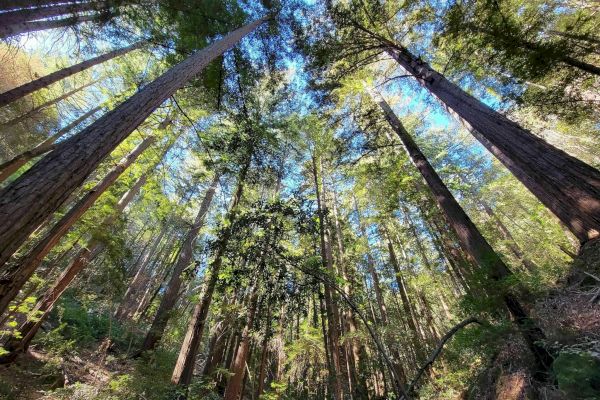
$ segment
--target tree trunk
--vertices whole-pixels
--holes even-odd
[[[54,83],[99,64],[128,53],[142,47],[145,42],[140,42],[124,48],[118,49],[102,55],[62,69],[40,78],[0,94],[0,107],[9,104],[38,90],[45,88]]]
[[[238,205],[241,200],[245,184],[246,176],[250,166],[253,150],[251,150],[248,155],[246,162],[240,173],[236,190],[230,204],[227,219],[229,223],[222,236],[219,240],[215,255],[207,270],[205,278],[205,286],[200,300],[196,305],[192,314],[188,327],[171,379],[172,383],[179,385],[189,385],[192,381],[195,360],[199,344],[202,338],[205,324],[220,270],[227,245],[232,234],[231,227],[236,218]]]
[[[65,99],[94,84],[98,82],[98,80],[94,80],[70,91],[58,97],[48,101],[32,109],[26,113],[20,116],[1,124],[0,123],[0,128],[4,129],[8,127],[11,127],[28,119],[39,112],[51,106],[56,104]]]
[[[268,345],[271,334],[271,316],[270,305],[267,305],[267,312],[266,327],[265,332],[261,346],[261,354],[259,368],[257,376],[258,376],[258,384],[254,398],[258,400],[264,391],[265,382],[267,369],[268,353]],[[315,328],[317,327],[313,326]]]
[[[246,324],[242,332],[240,343],[237,350],[232,367],[230,372],[233,374],[230,378],[224,394],[224,400],[239,400],[243,388],[242,383],[244,379],[246,362],[248,358],[250,343],[250,332],[252,329],[254,322],[258,300],[258,286],[259,282],[256,282],[253,287],[249,301],[249,306]]]
[[[101,109],[101,107],[96,107],[79,117],[71,123],[64,127],[32,149],[18,155],[6,162],[0,165],[0,184],[17,171],[24,165],[32,159],[52,150],[55,146],[55,142]]]
[[[337,307],[333,304],[334,300],[330,285],[325,283],[325,303],[327,315],[328,331],[328,335],[333,376],[329,377],[333,390],[333,395],[335,400],[343,400],[343,395],[342,380],[343,382],[341,359],[340,361],[339,334],[339,326],[338,328],[339,315],[336,311]],[[333,260],[329,238],[325,224],[325,217],[326,213],[324,207],[321,196],[319,177],[316,158],[313,154],[312,160],[313,166],[313,172],[317,202],[317,208],[319,220],[319,224],[321,247],[321,258],[324,269],[333,273]]]
[[[152,241],[152,245],[148,248],[144,249],[137,265],[138,265],[137,270],[126,291],[120,304],[115,313],[115,319],[123,320],[131,315],[133,305],[138,301],[140,292],[149,284],[150,276],[147,268],[150,264],[150,259],[155,253],[167,230],[166,226],[164,226],[157,237]]]
[[[38,244],[22,259],[18,263],[15,268],[4,272],[0,284],[0,315],[4,312],[11,301],[39,266],[45,257],[76,222],[139,156],[154,142],[155,137],[147,137],[136,148],[125,157],[100,181],[77,202],[52,228]]]
[[[220,178],[220,174],[215,174],[212,182],[205,194],[194,222],[187,233],[180,250],[178,259],[175,265],[170,279],[158,309],[148,333],[141,348],[141,351],[146,351],[154,349],[162,337],[168,322],[171,311],[177,301],[182,282],[182,273],[189,267],[193,257],[193,252],[196,240],[201,229],[204,225],[205,218],[212,203]]]
[[[492,281],[500,281],[512,275],[510,271],[479,231],[461,207],[432,167],[385,100],[380,95],[377,100],[383,111],[387,120],[402,142],[411,160],[415,165],[425,180],[447,220],[456,233],[459,240],[466,253],[470,255],[478,265]],[[532,351],[539,368],[544,371],[548,370],[553,361],[552,356],[542,347],[537,343],[545,338],[543,332],[533,323],[515,297],[509,293],[504,293],[503,298],[506,305],[519,326],[529,347]]]
[[[0,26],[8,26],[31,21],[44,19],[61,16],[67,14],[75,14],[79,12],[94,11],[102,11],[108,9],[108,4],[104,2],[90,2],[88,3],[78,3],[50,5],[51,6],[23,9],[1,13],[0,14]]]
[[[69,3],[71,4],[79,2],[76,0],[3,0],[2,4],[0,4],[0,10],[5,11],[18,9],[25,8],[32,8],[49,6],[59,4]],[[88,0],[90,2],[94,2],[98,0]],[[87,3],[88,1],[84,1],[82,2]]]
[[[577,236],[579,240],[583,243],[600,235],[600,171],[554,147],[462,90],[428,65],[401,46],[389,44],[388,52],[406,71],[412,75],[440,101],[451,114],[455,115],[488,150],[495,156],[547,207]]]
[[[111,14],[103,13],[101,14],[97,14],[76,16],[55,20],[51,19],[49,20],[33,21],[23,22],[11,25],[8,25],[0,27],[0,39],[4,39],[25,33],[31,33],[46,30],[59,28],[70,27],[80,23],[98,21],[99,21]]]
[[[19,328],[20,338],[14,337],[10,339],[5,347],[10,353],[0,357],[0,363],[10,363],[15,359],[19,352],[26,351],[31,341],[46,318],[50,313],[61,296],[71,283],[87,265],[101,253],[105,246],[104,243],[92,238],[85,247],[79,251],[65,271],[61,274],[52,287],[47,290],[45,294],[32,310],[33,315],[37,317],[28,321]],[[116,205],[113,213],[104,219],[101,226],[107,227],[111,225],[117,217],[133,199],[141,189],[146,179],[138,179],[134,185],[126,192],[122,196]]]
[[[161,104],[190,79],[196,75],[215,58],[221,55],[267,19],[262,18],[235,31],[191,56],[168,71],[78,134],[59,144],[54,150],[8,186],[0,191],[0,220],[4,221],[0,228],[0,265],[21,245],[42,221],[59,208],[74,190],[96,169],[100,162]]]

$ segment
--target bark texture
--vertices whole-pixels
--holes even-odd
[[[5,262],[8,256],[16,250],[36,228],[40,221],[44,220],[57,209],[69,196],[97,167],[104,158],[119,144],[161,104],[190,79],[201,71],[214,59],[229,49],[267,19],[261,18],[233,32],[175,66],[120,105],[74,136],[57,145],[56,149],[37,163],[29,170],[5,188],[0,191],[0,220],[4,222],[0,227],[0,263]]]
[[[0,280],[0,314],[3,313],[22,287],[37,269],[45,257],[76,222],[117,179],[154,141],[154,137],[149,137],[141,142],[137,147],[113,167],[106,176],[84,195],[52,228],[36,246],[22,259],[17,263],[16,267],[4,271]]]
[[[556,148],[470,95],[402,47],[394,44],[388,48],[388,52],[406,71],[412,75],[439,100],[450,113],[458,118],[487,149],[500,161],[545,205],[575,234],[582,243],[600,236],[600,171]]]
[[[38,318],[26,321],[19,329],[22,338],[11,338],[7,343],[5,347],[9,352],[8,354],[0,357],[0,363],[9,363],[15,360],[20,352],[26,351],[33,338],[64,292],[84,268],[104,250],[105,244],[99,240],[91,239],[84,248],[79,251],[69,265],[57,279],[53,285],[48,289],[32,310]],[[117,204],[113,213],[104,219],[102,226],[109,227],[117,217],[133,199],[139,192],[146,180],[142,177],[126,192],[122,195]]]

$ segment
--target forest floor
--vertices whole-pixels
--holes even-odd
[[[547,336],[547,344],[558,356],[555,362],[554,369],[561,391],[553,381],[546,384],[535,384],[531,374],[531,361],[523,343],[518,336],[511,337],[474,381],[471,388],[463,394],[463,398],[482,400],[518,400],[529,399],[558,400],[575,398],[596,399],[596,394],[600,393],[600,267],[600,241],[591,246],[583,248],[578,258],[574,261],[571,273],[542,299],[535,303],[530,311],[539,322]],[[0,400],[31,400],[90,399],[108,391],[114,396],[102,397],[111,399],[128,398],[119,396],[120,386],[126,385],[124,377],[135,377],[136,362],[123,355],[113,354],[108,350],[105,341],[59,356],[50,356],[39,345],[33,346],[28,353],[20,357],[11,366],[0,366]]]

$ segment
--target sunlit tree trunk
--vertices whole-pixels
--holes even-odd
[[[0,39],[4,39],[10,37],[26,33],[31,33],[45,30],[70,27],[81,23],[88,22],[100,21],[107,18],[110,14],[106,13],[98,14],[76,16],[60,19],[53,19],[37,21],[28,21],[0,27]]]
[[[29,8],[44,7],[59,4],[63,4],[67,3],[70,4],[77,3],[77,0],[3,0],[0,6],[0,10],[4,11],[13,10],[24,8]],[[97,2],[97,0],[84,1],[85,3],[90,2]]]
[[[477,264],[492,281],[499,281],[511,276],[511,272],[492,248],[455,199],[433,168],[387,103],[380,95],[376,98],[384,113],[386,119],[403,144],[411,160],[423,177],[434,196],[445,217],[454,230],[465,252],[470,255]],[[506,292],[502,295],[505,304],[518,325],[541,370],[547,370],[553,362],[552,356],[539,344],[545,337],[542,331],[536,326],[513,294]]]
[[[600,236],[600,171],[556,148],[467,93],[456,85],[452,83],[422,60],[416,57],[405,48],[396,44],[389,43],[388,52],[408,73],[412,75],[439,100],[450,113],[456,116],[487,149],[495,156],[545,205],[575,234],[582,243]]]
[[[23,286],[36,270],[48,253],[58,244],[60,240],[80,218],[95,202],[117,179],[154,141],[155,137],[147,137],[138,146],[111,169],[108,174],[89,191],[60,219],[44,237],[23,259],[19,260],[15,267],[5,271],[0,288],[0,314],[4,312]]]
[[[193,257],[193,252],[195,243],[200,230],[204,225],[205,218],[212,203],[220,178],[220,174],[216,174],[212,182],[205,194],[194,222],[187,234],[182,244],[177,262],[173,268],[172,274],[154,319],[142,346],[141,351],[153,350],[162,337],[168,322],[170,314],[178,298],[182,282],[182,273],[189,267]]]
[[[172,376],[171,380],[174,384],[181,385],[186,385],[190,384],[193,374],[194,364],[199,344],[201,341],[209,309],[225,253],[228,242],[232,234],[231,227],[237,216],[237,209],[242,197],[244,189],[246,177],[251,163],[253,150],[250,148],[246,162],[239,174],[237,187],[230,204],[227,217],[229,223],[218,243],[214,258],[207,269],[202,296],[200,300],[195,306]]]
[[[339,315],[336,311],[332,290],[328,284],[325,284],[325,294],[324,298],[327,315],[328,331],[328,341],[330,348],[330,355],[332,363],[332,368],[333,376],[329,376],[333,390],[334,400],[343,400],[343,395],[342,380],[343,382],[342,367],[340,357],[339,338],[340,338],[338,325]],[[317,198],[317,207],[319,219],[319,225],[321,244],[321,256],[324,269],[333,273],[333,260],[328,232],[326,227],[324,205],[321,195],[319,179],[319,171],[317,167],[317,161],[315,155],[312,157],[314,181]]]
[[[4,129],[16,125],[29,119],[41,111],[62,101],[70,97],[84,89],[98,82],[98,80],[94,80],[74,89],[67,92],[58,97],[55,98],[35,107],[26,113],[20,116],[10,120],[4,123],[0,124],[0,127]]]
[[[55,142],[75,128],[81,123],[93,115],[101,109],[101,107],[95,107],[82,115],[72,122],[62,128],[32,149],[18,155],[14,157],[10,160],[0,165],[0,183],[4,181],[17,171],[24,165],[31,160],[51,150],[55,147]]]
[[[258,302],[258,282],[256,282],[251,290],[246,324],[241,334],[240,344],[239,345],[230,372],[233,374],[230,378],[225,391],[224,400],[238,400],[241,396],[243,387],[242,383],[244,379],[246,363],[249,354],[250,340],[250,332],[253,326]]]
[[[0,264],[4,262],[27,238],[36,228],[43,221],[61,206],[73,191],[78,188],[108,154],[117,146],[161,104],[190,79],[195,76],[214,59],[235,45],[245,36],[267,19],[261,18],[233,32],[191,56],[170,69],[154,81],[143,88],[126,101],[99,119],[76,135],[62,142],[50,153],[12,183],[0,191],[0,220],[4,222],[0,226]]]
[[[73,14],[90,11],[100,11],[108,9],[108,4],[104,2],[83,2],[81,3],[59,4],[42,7],[31,8],[9,11],[0,14],[0,26],[8,26],[31,21],[61,16],[68,14]]]
[[[33,308],[32,313],[36,318],[29,320],[19,328],[20,337],[11,337],[5,347],[10,353],[4,356],[0,356],[0,363],[10,363],[15,359],[19,352],[26,351],[33,338],[64,292],[72,282],[86,266],[100,254],[105,247],[104,243],[96,239],[91,239],[85,247],[80,250],[68,266]],[[107,227],[113,223],[117,217],[134,198],[141,189],[146,179],[138,179],[134,185],[119,199],[112,214],[105,218],[101,225]]]
[[[9,104],[34,92],[47,87],[52,84],[66,78],[102,63],[140,48],[144,43],[140,42],[133,45],[112,51],[102,55],[62,69],[0,94],[0,107]]]

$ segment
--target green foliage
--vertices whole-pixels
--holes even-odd
[[[596,357],[585,351],[569,351],[568,350],[560,353],[554,362],[553,368],[559,387],[569,398],[576,399],[597,399],[600,395],[600,360]]]

